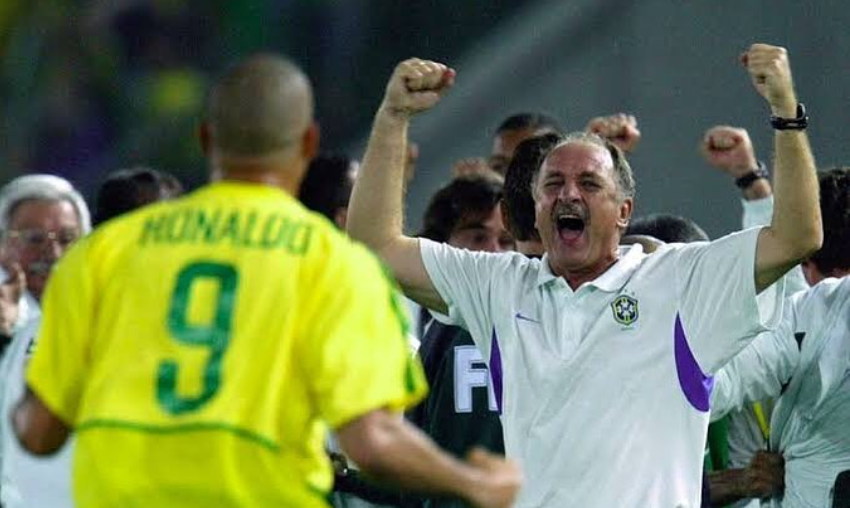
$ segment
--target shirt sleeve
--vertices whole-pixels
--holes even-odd
[[[73,426],[76,422],[87,374],[92,320],[95,305],[92,266],[88,259],[90,251],[90,239],[84,239],[63,256],[51,274],[42,299],[42,315],[34,353],[27,370],[27,383],[51,411],[65,422]]]
[[[734,233],[710,243],[687,244],[679,247],[675,266],[681,319],[688,345],[704,373],[711,375],[750,342],[757,334],[774,328],[781,318],[784,293],[784,278],[778,281],[757,295],[755,285],[755,262],[756,248],[760,229],[756,228]]]
[[[711,398],[711,420],[715,421],[731,411],[740,411],[747,404],[766,399],[778,397],[781,393],[783,385],[789,381],[799,363],[800,351],[793,334],[794,311],[788,308],[780,325],[773,331],[760,334],[744,349],[717,372]]]
[[[773,196],[760,199],[748,200],[742,199],[742,207],[743,211],[742,218],[742,225],[743,229],[747,229],[769,225],[771,221],[774,201]]]
[[[765,198],[752,200],[742,200],[742,206],[743,210],[742,223],[744,229],[765,226],[771,224],[774,202],[773,195]],[[792,295],[805,290],[809,287],[805,279],[801,266],[797,265],[786,273],[784,277],[786,281],[785,292],[786,295]]]
[[[434,286],[448,308],[448,316],[432,313],[436,319],[446,324],[458,326],[467,330],[485,350],[489,348],[487,344],[493,328],[493,308],[499,305],[512,290],[505,288],[505,277],[512,277],[513,271],[508,269],[512,259],[511,255],[474,252],[420,238],[420,250],[423,263]]]
[[[347,251],[350,255],[328,261],[307,313],[303,332],[310,340],[299,341],[303,346],[298,352],[320,416],[334,429],[371,411],[384,408],[400,411],[421,400],[428,391],[421,365],[408,342],[409,320],[404,302],[394,283],[372,255],[358,247]]]

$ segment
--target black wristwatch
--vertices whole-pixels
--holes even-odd
[[[758,166],[746,174],[735,180],[735,185],[742,189],[746,189],[757,180],[762,179],[766,179],[769,177],[769,173],[765,165],[762,161],[758,161]]]
[[[798,103],[796,113],[796,118],[784,118],[771,115],[770,122],[773,128],[777,130],[806,130],[808,123],[808,118],[805,107],[803,103]]]

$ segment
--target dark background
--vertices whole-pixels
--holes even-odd
[[[97,0],[1,0],[0,5],[0,182],[29,171],[65,175],[89,194],[107,172],[142,163],[173,172],[191,186],[203,183],[207,174],[195,137],[207,85],[223,68],[249,53],[267,49],[291,55],[314,80],[324,150],[360,157],[371,119],[393,66],[401,59],[416,56],[446,61],[459,71],[456,87],[438,108],[415,120],[412,135],[422,153],[409,201],[410,226],[415,229],[427,198],[449,176],[452,163],[459,158],[488,154],[493,130],[504,116],[523,110],[545,110],[559,117],[569,129],[581,129],[589,117],[623,111],[637,114],[644,139],[632,161],[638,180],[637,214],[662,211],[692,216],[714,237],[738,226],[737,192],[728,180],[702,163],[696,148],[704,130],[719,123],[749,128],[761,158],[770,163],[772,138],[764,102],[754,91],[736,57],[754,41],[783,45],[789,50],[799,97],[809,107],[812,143],[820,166],[846,163],[850,136],[846,112],[850,103],[850,8],[842,1],[693,2],[601,0],[441,0],[400,2],[387,0]]]

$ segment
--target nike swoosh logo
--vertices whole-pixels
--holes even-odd
[[[532,319],[522,315],[521,313],[517,313],[514,317],[518,320],[526,321],[538,324],[540,324],[540,321]]]

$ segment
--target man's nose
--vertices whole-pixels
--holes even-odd
[[[68,247],[68,246],[63,244],[62,242],[55,238],[49,238],[46,243],[44,247],[44,251],[47,256],[52,260],[58,260]]]
[[[568,181],[564,183],[560,190],[559,197],[561,200],[569,202],[581,200],[581,195],[579,187],[577,183]]]

